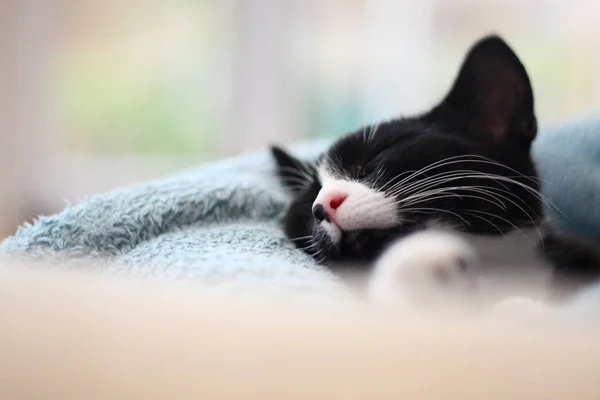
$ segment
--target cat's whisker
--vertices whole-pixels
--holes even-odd
[[[474,212],[472,212],[476,210],[472,210],[471,212],[467,211],[463,211],[466,213],[487,223],[491,225],[498,230],[503,237],[507,240],[509,240],[507,236],[502,231],[498,226],[488,219],[478,215]],[[540,239],[540,243],[543,248],[544,245],[544,240],[542,236],[542,234],[538,228],[537,225],[533,224],[537,232]],[[527,238],[528,238],[523,231],[517,228],[517,230],[519,230],[521,234]],[[532,242],[528,240],[529,244],[530,243]],[[481,210],[477,211],[481,213]],[[497,219],[499,216],[496,215]]]
[[[470,191],[488,196],[498,202],[497,205],[501,208],[506,209],[506,205],[498,198],[501,198],[510,202],[516,206],[519,207],[516,203],[504,196],[494,192],[491,188],[484,186],[477,186],[470,185],[466,186],[462,186],[444,187],[418,193],[402,199],[398,201],[398,204],[410,204],[411,199],[419,199],[426,196],[449,192],[457,194],[459,196],[463,195],[455,192],[459,191]],[[519,197],[511,193],[514,197]]]
[[[543,216],[538,215],[538,213],[534,210],[532,208],[525,200],[515,194],[508,191],[502,191],[502,192],[512,196],[518,200],[532,213],[534,217],[527,211],[516,202],[505,196],[499,193],[495,193],[494,190],[490,190],[490,195],[496,196],[501,198],[512,204],[524,213],[531,221],[535,223],[539,223],[539,221],[543,219]],[[497,188],[496,191],[500,191]]]
[[[456,163],[461,161],[452,161],[465,156],[461,155],[457,156],[450,157],[437,161],[426,166],[418,170],[413,172],[410,175],[394,185],[394,186],[398,186],[406,183],[410,181],[414,177],[429,171],[436,168],[449,165]]]
[[[293,162],[305,172],[310,175],[310,174],[314,172],[314,170],[312,166],[307,163],[297,159],[293,159]]]
[[[314,257],[318,256],[322,251],[322,249],[317,250],[319,251],[314,252],[310,252],[310,255]]]
[[[498,232],[504,237],[504,238],[508,240],[508,238],[502,230],[494,223],[488,219],[474,213],[468,211],[464,211],[465,213],[470,215],[483,221],[489,224],[499,231]]]
[[[499,215],[480,210],[475,210],[469,209],[471,210],[466,210],[467,212],[474,213],[478,213],[490,216],[496,218],[497,218],[505,222],[513,227],[520,233],[521,233],[528,242],[533,245],[530,238],[522,231],[519,227],[509,220]],[[540,231],[536,228],[537,231],[540,236],[540,240],[542,240],[542,236]]]
[[[458,187],[442,188],[419,193],[402,199],[399,203],[406,205],[410,205],[414,203],[413,199],[420,199],[425,198],[425,200],[431,200],[430,196],[450,191],[450,192],[461,191],[471,191],[486,195],[491,197],[502,204],[501,208],[506,209],[505,205],[499,198],[511,203],[522,211],[534,223],[534,218],[522,207],[514,201],[507,197],[496,192],[502,192],[510,195],[518,199],[530,209],[536,216],[535,220],[539,220],[540,217],[527,204],[523,199],[511,192],[506,190],[506,191],[498,188],[482,186],[456,186]],[[494,179],[486,174],[485,176],[477,176],[480,178],[487,178]]]
[[[455,190],[469,190],[474,188],[467,186],[461,187],[444,188],[414,195],[398,203],[405,206],[409,206],[421,203],[425,203],[434,199],[438,199],[451,196],[449,193],[443,196],[439,196],[440,193],[446,193]],[[536,215],[535,219],[522,207],[515,202],[505,196],[500,195],[496,193],[495,196],[500,196],[514,205],[522,211],[526,215],[538,232],[541,241],[542,239],[542,235],[537,226],[539,222],[539,216]],[[478,193],[484,193],[491,196],[488,189],[478,189]],[[490,199],[479,197],[481,200],[485,200],[491,203]],[[413,201],[406,202],[406,200],[413,197]],[[477,197],[479,196],[468,195],[471,197]],[[454,194],[460,196],[458,193],[452,192]],[[513,194],[517,198],[519,197]],[[502,217],[498,216],[496,217],[500,218]]]
[[[499,191],[507,194],[512,196],[518,200],[526,206],[535,216],[536,221],[542,218],[528,205],[526,201],[517,195],[509,191],[496,188],[489,188],[485,187],[484,189],[479,189],[481,192],[485,191],[488,195],[492,196],[499,197],[509,202],[522,211],[534,222],[534,220],[528,212],[522,207],[514,201],[507,197],[501,194],[497,193]]]
[[[536,176],[532,176],[526,175],[515,169],[497,161],[491,159],[487,157],[475,154],[472,154],[467,156],[470,157],[475,158],[475,160],[466,160],[463,162],[474,162],[491,165],[497,166],[511,171],[515,173],[519,176],[527,179],[537,184],[541,182],[540,178]]]
[[[399,192],[413,190],[421,184],[424,184],[455,175],[458,176],[462,173],[475,173],[478,171],[472,170],[453,170],[451,171],[446,171],[440,172],[430,176],[410,182],[400,182],[391,187],[386,190],[387,192],[391,192],[395,194]],[[402,186],[404,183],[409,183],[405,186]],[[453,164],[454,162],[448,163]]]
[[[410,180],[414,176],[424,173],[437,168],[463,162],[482,162],[476,158],[481,158],[480,156],[469,154],[465,155],[461,155],[449,157],[435,162],[428,165],[416,171],[414,171],[412,175],[406,178],[406,181]],[[505,166],[502,164],[498,163],[496,164],[500,166]],[[469,159],[471,158],[475,158],[475,160]],[[483,158],[487,161],[490,160]],[[399,183],[405,183],[404,181]],[[518,171],[514,171],[518,173]]]
[[[393,191],[389,191],[388,194],[390,196],[399,196],[409,194],[413,192],[421,191],[440,184],[446,183],[454,179],[457,179],[463,176],[460,172],[452,172],[450,173],[440,174],[413,182],[412,184],[405,187],[399,188]]]
[[[325,257],[324,255],[323,257],[315,261],[317,265],[318,264],[323,265],[327,264],[329,263],[324,263],[327,259],[326,255]]]
[[[296,183],[306,186],[312,182],[308,181],[307,181],[304,179],[296,177],[286,177],[281,179],[282,181],[292,183]]]
[[[485,186],[466,185],[460,186],[449,186],[435,188],[439,185],[428,185],[418,192],[409,195],[405,197],[400,194],[394,196],[400,198],[403,203],[409,202],[413,199],[417,199],[430,194],[436,194],[444,192],[453,192],[457,190],[469,190],[473,192],[476,192],[487,195],[494,198],[504,207],[504,204],[497,197],[493,196],[487,191]]]
[[[500,185],[506,189],[506,193],[510,193],[509,188],[501,182],[497,181],[504,181],[509,178],[511,183],[518,182],[511,177],[488,174],[476,171],[466,170],[461,170],[459,171],[454,171],[433,176],[427,179],[420,180],[406,187],[388,194],[388,196],[396,196],[416,191],[419,189],[423,190],[429,187],[440,185],[455,180],[468,178],[475,179],[487,179],[496,180]]]
[[[540,182],[539,178],[525,175],[514,169],[503,164],[482,156],[471,154],[473,155],[465,155],[449,157],[431,164],[417,171],[402,181],[393,186],[398,186],[404,184],[414,176],[427,172],[430,170],[445,166],[452,165],[458,163],[477,163],[493,165],[504,168],[517,173],[519,177],[523,177],[535,183],[539,183]],[[451,173],[455,171],[450,171]]]
[[[498,206],[502,205],[505,210],[505,206],[502,202],[497,203],[488,198],[481,196],[467,195],[456,193],[456,190],[473,191],[493,197],[488,188],[484,187],[479,188],[470,186],[457,186],[459,187],[441,188],[424,192],[418,193],[403,199],[398,203],[403,211],[408,211],[412,209],[405,206],[411,206],[436,199],[452,197],[467,197],[478,198],[482,200],[487,201]],[[505,196],[500,195],[496,193],[495,196],[498,196],[511,203],[521,210],[531,221],[537,230],[536,222],[530,214],[522,207],[515,202]],[[489,176],[477,176],[482,177],[490,178]],[[541,239],[541,233],[538,231]],[[457,216],[459,214],[453,213]]]
[[[543,236],[538,227],[539,223],[540,224],[541,220],[540,216],[534,213],[536,218],[535,219],[526,211],[521,207],[515,203],[511,201],[514,205],[520,209],[528,218],[529,219],[536,230],[540,239],[540,242],[543,243]],[[517,197],[518,199],[518,196],[514,196]]]
[[[382,122],[379,122],[372,126],[372,127],[369,133],[369,137],[368,140],[369,142],[372,141],[377,131],[378,130],[381,123]]]
[[[471,226],[471,224],[461,216],[453,211],[435,208],[429,207],[420,207],[416,208],[409,208],[403,209],[403,211],[409,213],[413,212],[422,213],[427,213],[427,211],[433,211],[447,213],[453,215],[464,222],[467,226]]]
[[[305,179],[305,178],[297,176],[281,176],[280,179],[283,183],[288,183],[302,186],[303,187],[307,187],[314,182]]]
[[[408,207],[412,207],[416,205],[420,205],[422,204],[427,205],[430,201],[434,200],[438,200],[446,198],[470,198],[484,201],[489,203],[504,210],[501,204],[498,203],[492,199],[481,196],[454,193],[446,193],[442,195],[435,196],[428,196],[422,199],[416,200],[407,204],[404,204],[399,210],[403,210]]]
[[[376,176],[375,177],[372,182],[369,183],[369,185],[373,190],[377,190],[379,183],[380,179],[385,175],[385,168],[384,166],[380,166],[377,170]]]
[[[297,241],[310,239],[314,236],[310,235],[305,235],[307,236],[303,236],[292,238],[288,239],[292,241]]]
[[[380,188],[378,188],[379,191],[384,192],[387,190],[389,190],[391,184],[395,182],[396,180],[401,178],[406,174],[411,174],[417,171],[413,170],[409,170],[411,171],[406,171],[394,177],[387,182]],[[397,182],[400,183],[402,182]],[[394,186],[396,185],[395,183]]]
[[[484,160],[480,162],[485,163],[502,167],[518,174],[518,176],[523,177],[537,184],[543,181],[539,177],[533,176],[529,176],[522,173],[517,170],[499,162],[493,160],[489,158],[479,155],[472,155],[472,157],[477,158]]]
[[[457,176],[449,177],[445,177],[441,180],[433,183],[434,184],[440,184],[449,182],[455,180],[468,178],[477,179],[488,179],[493,180],[499,183],[504,182],[511,183],[523,188],[529,192],[541,201],[546,205],[551,204],[547,198],[543,194],[537,190],[516,180],[511,177],[481,173],[478,173],[472,174],[458,174]],[[510,193],[507,186],[501,185],[507,189],[506,193]],[[392,195],[398,195],[402,193],[400,193],[396,192]]]
[[[508,182],[523,188],[529,192],[548,207],[552,207],[562,214],[568,220],[565,214],[557,207],[544,195],[540,191],[509,177],[497,175],[492,177],[492,179],[500,181]]]
[[[289,172],[292,176],[300,178],[304,178],[306,181],[310,182],[314,181],[314,175],[312,175],[308,172],[303,170],[299,170],[295,168],[286,166],[282,166],[278,168],[283,172]]]
[[[308,252],[308,251],[314,249],[317,245],[318,247],[318,242],[315,242],[311,244],[304,247],[299,248],[300,250]]]
[[[414,201],[406,204],[406,206],[412,206],[412,205],[425,203],[429,201],[442,199],[445,198],[470,198],[482,200],[492,204],[506,211],[506,207],[501,203],[499,204],[491,199],[480,196],[471,195],[454,193],[450,193],[438,196],[426,197],[417,201]]]
[[[362,129],[362,132],[363,140],[365,143],[365,144],[369,142],[369,138],[367,132],[367,125],[364,125]]]
[[[308,186],[311,182],[298,178],[292,177],[284,177],[286,178],[281,178],[281,181],[287,183],[293,184],[297,184],[303,187]]]
[[[317,264],[322,264],[327,258],[327,256],[326,255],[322,255],[319,257],[323,249],[319,249],[319,251],[312,253],[309,252],[309,255],[314,259]],[[317,258],[318,257],[320,258]]]
[[[494,175],[484,173],[474,170],[455,170],[451,171],[443,172],[414,182],[407,186],[391,192],[390,195],[399,195],[417,191],[436,184],[437,185],[464,178],[472,178],[474,174],[478,177],[484,177],[482,176],[490,177]],[[500,183],[505,189],[509,188]]]

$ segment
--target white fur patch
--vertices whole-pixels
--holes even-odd
[[[369,283],[369,298],[377,304],[394,305],[446,303],[452,304],[452,300],[471,296],[471,300],[476,300],[481,304],[497,301],[509,295],[525,295],[543,299],[550,269],[546,261],[539,257],[537,246],[541,234],[536,227],[511,232],[505,236],[487,236],[466,234],[436,225],[435,227],[399,240],[390,247],[377,261]],[[442,268],[448,278],[443,284],[435,280],[435,275]],[[462,273],[457,266],[457,259],[467,260],[466,273]]]
[[[375,265],[368,287],[368,295],[371,301],[379,306],[384,306],[447,305],[453,300],[460,300],[472,294],[474,288],[472,284],[473,280],[468,270],[474,270],[478,260],[475,249],[465,240],[459,236],[450,232],[436,231],[431,230],[413,234],[399,240],[380,256]],[[443,283],[436,278],[436,273],[442,273],[446,277]]]
[[[339,243],[341,239],[342,235],[340,228],[335,225],[331,223],[326,221],[321,221],[321,225],[333,243]]]
[[[347,195],[346,199],[336,210],[335,221],[342,230],[381,229],[391,228],[400,224],[400,220],[398,216],[398,209],[395,200],[357,181],[336,178],[330,173],[326,164],[322,164],[318,169],[318,173],[322,188],[313,205],[313,206],[322,202],[323,194],[329,191],[339,191]],[[328,233],[326,222],[324,222],[324,226]]]

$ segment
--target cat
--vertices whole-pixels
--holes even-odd
[[[600,274],[600,252],[585,239],[568,236],[554,229],[544,215],[545,208],[553,206],[543,195],[530,150],[537,131],[533,92],[527,72],[518,57],[503,39],[494,34],[478,40],[469,50],[450,90],[440,103],[421,115],[390,120],[362,128],[339,139],[314,161],[302,161],[277,146],[271,148],[281,181],[294,197],[283,219],[285,234],[299,247],[340,275],[348,271],[368,273],[367,292],[372,300],[384,303],[444,304],[454,299],[471,298],[496,291],[501,296],[522,290],[519,286],[540,287],[541,295],[553,299],[561,298],[596,280]],[[513,279],[503,282],[503,275]]]

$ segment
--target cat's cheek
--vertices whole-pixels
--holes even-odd
[[[477,267],[477,259],[474,249],[459,236],[451,233],[432,231],[426,231],[411,235],[392,244],[376,262],[367,286],[367,293],[369,300],[374,306],[384,308],[413,308],[445,309],[462,307],[473,301],[477,287],[472,271]]]

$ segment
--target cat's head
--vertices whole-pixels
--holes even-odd
[[[272,149],[282,181],[293,194],[294,199],[285,216],[285,232],[297,245],[321,260],[371,260],[395,237],[432,224],[444,224],[465,232],[484,235],[503,235],[512,230],[539,223],[542,217],[542,204],[535,170],[530,154],[530,148],[537,131],[532,90],[526,71],[514,52],[498,37],[490,36],[476,43],[467,54],[455,82],[442,102],[426,113],[415,117],[396,119],[363,128],[339,139],[314,162],[302,162],[276,146]]]

